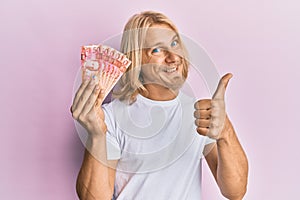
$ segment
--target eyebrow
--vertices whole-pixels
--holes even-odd
[[[165,43],[159,42],[157,43],[155,43],[154,45],[150,45],[152,46],[148,48],[154,47],[157,46],[161,46]],[[172,41],[176,38],[178,38],[178,34],[176,34],[172,37],[171,41]]]

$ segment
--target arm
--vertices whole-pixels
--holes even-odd
[[[98,139],[93,141],[89,141],[89,147],[85,151],[84,159],[77,179],[76,190],[78,195],[80,199],[85,200],[109,200],[112,198],[114,189],[115,169],[117,161],[107,161],[106,158],[105,135]]]
[[[214,145],[213,149],[205,157],[208,164],[214,176],[222,194],[227,198],[231,200],[241,200],[245,194],[247,189],[248,165],[247,158],[243,149],[238,139],[230,121],[227,117],[226,120],[225,125],[223,130],[225,137],[217,140],[217,145]]]
[[[224,98],[226,88],[229,80],[232,76],[231,74],[225,74],[220,81],[217,89],[212,98],[213,99],[199,100],[195,105],[196,110],[194,114],[196,119],[197,130],[199,134],[207,136],[216,140],[216,144],[206,156],[207,162],[223,195],[229,199],[234,200],[241,200],[246,193],[248,172],[248,162],[244,151],[239,141],[232,125],[226,114]],[[208,151],[210,147],[206,147],[204,153]]]
[[[75,96],[71,109],[72,117],[80,123],[88,132],[88,139],[85,145],[86,149],[82,165],[77,180],[76,188],[79,198],[83,200],[110,200],[112,197],[114,189],[115,168],[118,161],[108,161],[106,157],[106,134],[107,128],[104,119],[104,114],[101,106],[104,96],[104,90],[100,89],[100,85],[96,84],[96,79],[89,78],[82,83]]]

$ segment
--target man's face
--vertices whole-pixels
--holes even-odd
[[[185,79],[182,74],[183,68],[183,54],[182,47],[179,40],[177,33],[168,26],[166,25],[152,25],[147,32],[144,45],[142,61],[142,65],[141,74],[143,78],[145,84],[157,84],[174,90],[179,89],[182,85]]]

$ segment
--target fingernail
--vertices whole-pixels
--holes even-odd
[[[99,90],[100,88],[99,84],[96,85],[96,90]]]

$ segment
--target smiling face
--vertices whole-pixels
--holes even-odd
[[[144,43],[142,61],[141,76],[144,82],[145,87],[149,84],[156,85],[160,87],[168,88],[177,91],[181,87],[184,82],[185,78],[183,75],[183,52],[180,40],[177,33],[167,25],[161,24],[153,25],[148,29]]]

